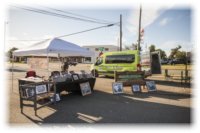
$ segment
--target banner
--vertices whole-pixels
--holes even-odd
[[[36,58],[28,58],[27,60],[27,64],[33,69],[39,69],[37,68],[43,69],[47,69],[48,67],[48,63],[47,58],[40,58],[34,57]]]

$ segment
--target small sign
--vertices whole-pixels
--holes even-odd
[[[123,84],[120,82],[114,82],[112,85],[113,94],[118,94],[123,93]]]
[[[25,90],[27,99],[28,98],[33,97],[35,95],[34,88],[30,87],[32,88],[26,88]]]
[[[103,51],[104,49],[104,47],[99,47],[99,51]]]
[[[37,85],[36,88],[36,94],[46,93],[47,92],[47,88],[46,85]]]
[[[80,83],[80,87],[82,95],[83,96],[93,93],[91,92],[91,88],[89,82],[84,82],[86,83]]]
[[[51,96],[50,99],[51,102],[54,102],[54,100],[57,102],[61,100],[60,97],[60,95],[59,94],[55,94],[55,96]]]
[[[156,91],[156,89],[155,82],[153,81],[146,81],[146,84],[148,91]]]
[[[122,82],[124,86],[130,85],[131,86],[134,84],[140,85],[144,85],[145,84],[144,75],[144,71],[137,71],[131,72],[127,71],[123,72],[119,72],[115,71],[115,82]]]
[[[37,58],[29,58],[27,59],[27,63],[32,69],[36,69],[40,68],[43,69],[47,69],[48,67],[48,60],[45,58],[41,58],[35,57]]]
[[[56,100],[57,102],[61,100],[60,97],[60,95],[58,94],[56,94]]]
[[[132,91],[135,92],[140,92],[141,90],[140,89],[140,85],[132,85]]]
[[[77,80],[79,80],[79,78],[78,74],[73,74],[72,77],[74,81]]]

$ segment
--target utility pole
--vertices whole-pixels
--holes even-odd
[[[141,38],[141,22],[142,8],[140,4],[140,8],[139,21],[139,25],[138,38],[138,43],[137,50],[140,50],[140,46]]]
[[[120,13],[120,51],[122,51],[122,15]]]

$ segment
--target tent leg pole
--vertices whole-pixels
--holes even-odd
[[[47,75],[48,77],[46,78],[49,78],[49,56],[47,51],[47,64],[48,62],[47,71]]]
[[[12,93],[13,91],[13,75],[14,77],[13,73],[14,61],[14,56],[12,56]]]

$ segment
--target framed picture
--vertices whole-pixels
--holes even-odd
[[[25,90],[27,99],[28,98],[33,97],[35,95],[34,88],[30,87],[32,88],[26,88]]]
[[[91,94],[91,88],[89,82],[84,82],[86,83],[80,83],[80,87],[82,95],[83,96],[90,94]]]
[[[86,78],[93,78],[93,77],[92,73],[88,73],[87,75],[86,73]]]
[[[85,70],[80,70],[82,74],[86,74]]]
[[[113,94],[118,94],[123,93],[123,84],[119,82],[114,82],[112,85]]]
[[[146,81],[146,84],[148,91],[156,91],[156,89],[155,82],[153,81]]]
[[[79,76],[80,80],[82,78],[84,79],[85,78],[87,78],[85,70],[81,70],[81,75],[80,73],[81,77],[81,78]]]
[[[69,71],[70,74],[75,74],[75,72],[73,71]]]
[[[36,94],[40,94],[48,92],[47,91],[47,86],[43,84],[44,85],[37,85],[36,88]]]
[[[61,100],[60,97],[60,96],[57,92],[56,96],[56,100],[57,102]]]
[[[74,80],[79,80],[79,78],[78,74],[73,74],[72,77],[73,80],[76,81]]]
[[[60,96],[57,92],[57,94],[54,95],[56,96],[51,96],[50,99],[51,103],[52,102],[56,101],[57,102],[61,100]]]
[[[141,85],[132,85],[132,92],[140,92],[141,91],[140,86]]]

